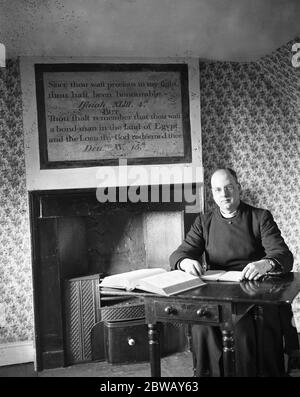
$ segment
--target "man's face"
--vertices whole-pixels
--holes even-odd
[[[233,212],[238,208],[240,201],[240,185],[236,182],[234,178],[230,173],[225,170],[217,170],[212,176],[211,180],[211,184],[212,192],[214,200],[220,209],[224,213],[229,213]]]

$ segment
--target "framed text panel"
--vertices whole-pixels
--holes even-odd
[[[108,165],[118,165],[120,159],[126,159],[129,165],[188,163],[192,162],[188,69],[188,65],[179,63],[169,64],[128,63],[124,64],[110,63],[56,63],[52,64],[35,64],[35,72],[40,161],[40,169],[69,168]]]

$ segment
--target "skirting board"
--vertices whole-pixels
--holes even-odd
[[[12,365],[17,364],[26,363],[35,361],[35,349],[32,341],[21,341],[19,342],[10,343],[4,344],[0,344],[0,366]]]

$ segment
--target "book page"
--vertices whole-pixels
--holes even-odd
[[[223,270],[209,270],[205,272],[204,275],[201,276],[201,279],[208,281],[218,281],[220,276],[221,276],[226,272]]]
[[[206,281],[228,281],[237,282],[241,281],[242,273],[242,271],[234,271],[214,270],[209,270],[200,278]]]
[[[219,277],[219,281],[228,281],[237,282],[241,281],[242,277],[242,271],[229,271],[224,273]]]
[[[187,290],[191,289],[197,286],[204,285],[205,283],[198,276],[194,276],[183,271],[179,270],[174,270],[165,273],[151,276],[143,279],[135,286],[139,289],[155,293],[167,295],[173,294]]]
[[[118,288],[121,289],[131,290],[135,289],[137,284],[140,279],[150,276],[155,275],[162,273],[167,273],[167,270],[162,268],[154,268],[150,269],[141,269],[135,270],[128,272],[113,275],[105,277],[100,283],[100,287]]]
[[[172,271],[164,273],[166,274],[161,274],[148,277],[141,280],[140,281],[137,286],[138,287],[141,283],[145,282],[154,284],[154,283],[161,288],[164,288],[170,285],[180,283],[184,281],[191,280],[196,278],[198,279],[199,277],[191,275],[183,271],[179,270],[174,270]]]

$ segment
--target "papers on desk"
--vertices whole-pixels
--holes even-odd
[[[205,274],[201,276],[201,279],[205,281],[222,281],[235,282],[240,282],[242,279],[242,271],[232,271],[212,270],[207,270]]]

